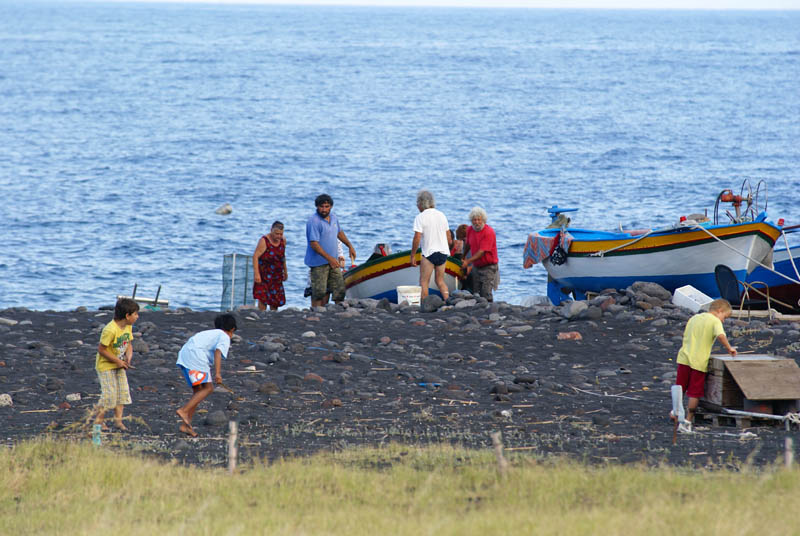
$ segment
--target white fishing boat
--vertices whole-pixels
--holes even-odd
[[[410,260],[410,249],[386,256],[375,258],[346,271],[344,275],[346,290],[346,297],[354,299],[370,298],[377,299],[388,298],[392,303],[397,303],[397,287],[404,286],[419,286],[419,266],[412,266]],[[461,261],[453,257],[448,257],[445,269],[445,283],[451,292],[458,288],[458,278],[461,271]],[[428,286],[430,294],[442,295],[436,286],[432,273]],[[415,256],[418,264],[422,255],[418,250]]]
[[[765,211],[756,212],[757,205],[752,195],[735,195],[728,189],[718,195],[713,222],[704,217],[684,218],[676,224],[665,229],[609,232],[567,227],[568,220],[563,213],[577,210],[552,207],[549,211],[556,225],[530,235],[525,247],[524,264],[526,268],[540,262],[548,272],[547,296],[555,305],[566,299],[585,299],[588,292],[598,293],[608,288],[623,289],[637,281],[656,282],[671,291],[688,284],[710,296],[719,296],[715,278],[715,267],[720,264],[730,267],[741,281],[762,264],[771,267],[773,247],[780,234],[780,228],[768,221]],[[728,213],[732,221],[726,224],[717,223],[719,202],[731,202],[736,210],[736,215]],[[742,211],[744,202],[748,206]]]

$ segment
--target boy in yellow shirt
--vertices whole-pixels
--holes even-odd
[[[731,315],[732,308],[728,301],[720,298],[715,300],[710,304],[708,312],[699,313],[691,317],[687,322],[684,333],[682,346],[677,357],[677,372],[676,385],[680,385],[688,398],[687,419],[689,427],[686,428],[687,423],[678,423],[682,426],[681,431],[691,431],[690,427],[700,398],[704,397],[704,389],[707,369],[713,343],[718,340],[724,346],[731,356],[736,356],[737,352],[729,343],[725,334],[722,322]],[[675,416],[671,414],[673,421]]]
[[[122,420],[124,405],[131,403],[130,393],[126,373],[132,362],[132,326],[138,319],[139,306],[134,300],[127,298],[122,298],[115,304],[114,317],[103,329],[97,351],[95,367],[101,387],[101,396],[96,409],[95,424],[100,425],[105,432],[109,429],[104,423],[104,416],[107,409],[115,408],[115,426],[122,431],[127,430]]]

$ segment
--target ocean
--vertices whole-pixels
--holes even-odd
[[[251,253],[274,219],[285,222],[289,276],[286,286],[288,305],[305,306],[304,228],[318,193],[330,194],[343,227],[363,263],[377,242],[388,242],[394,251],[410,248],[417,190],[429,188],[454,229],[475,205],[485,207],[498,238],[501,284],[495,298],[517,304],[525,296],[546,293],[543,268],[522,269],[522,250],[528,234],[546,225],[550,205],[578,207],[573,225],[598,229],[665,226],[690,213],[712,209],[718,192],[728,187],[738,193],[746,180],[763,196],[766,183],[770,217],[800,224],[797,195],[800,178],[800,11],[639,11],[257,6],[60,2],[4,0],[0,10],[0,307],[64,310],[112,304],[117,294],[154,295],[157,287],[174,308],[219,309],[223,254]],[[214,213],[225,202],[234,208],[228,216]]]

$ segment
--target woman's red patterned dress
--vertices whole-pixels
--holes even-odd
[[[285,252],[285,241],[281,240],[278,246],[274,246],[270,241],[267,235],[263,237],[266,245],[266,251],[258,258],[258,264],[261,283],[254,283],[253,290],[253,297],[258,300],[270,306],[280,307],[286,303],[283,285],[283,276]]]

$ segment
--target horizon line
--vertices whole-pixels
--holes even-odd
[[[371,0],[68,0],[66,2],[98,3],[194,4],[240,6],[269,5],[323,7],[371,7],[382,8],[413,7],[481,9],[531,9],[554,10],[603,10],[688,11],[800,11],[800,0],[774,0],[758,3],[751,0],[713,0],[701,6],[690,0],[667,1],[663,0],[569,0],[558,2],[551,0],[390,0],[383,1]]]

